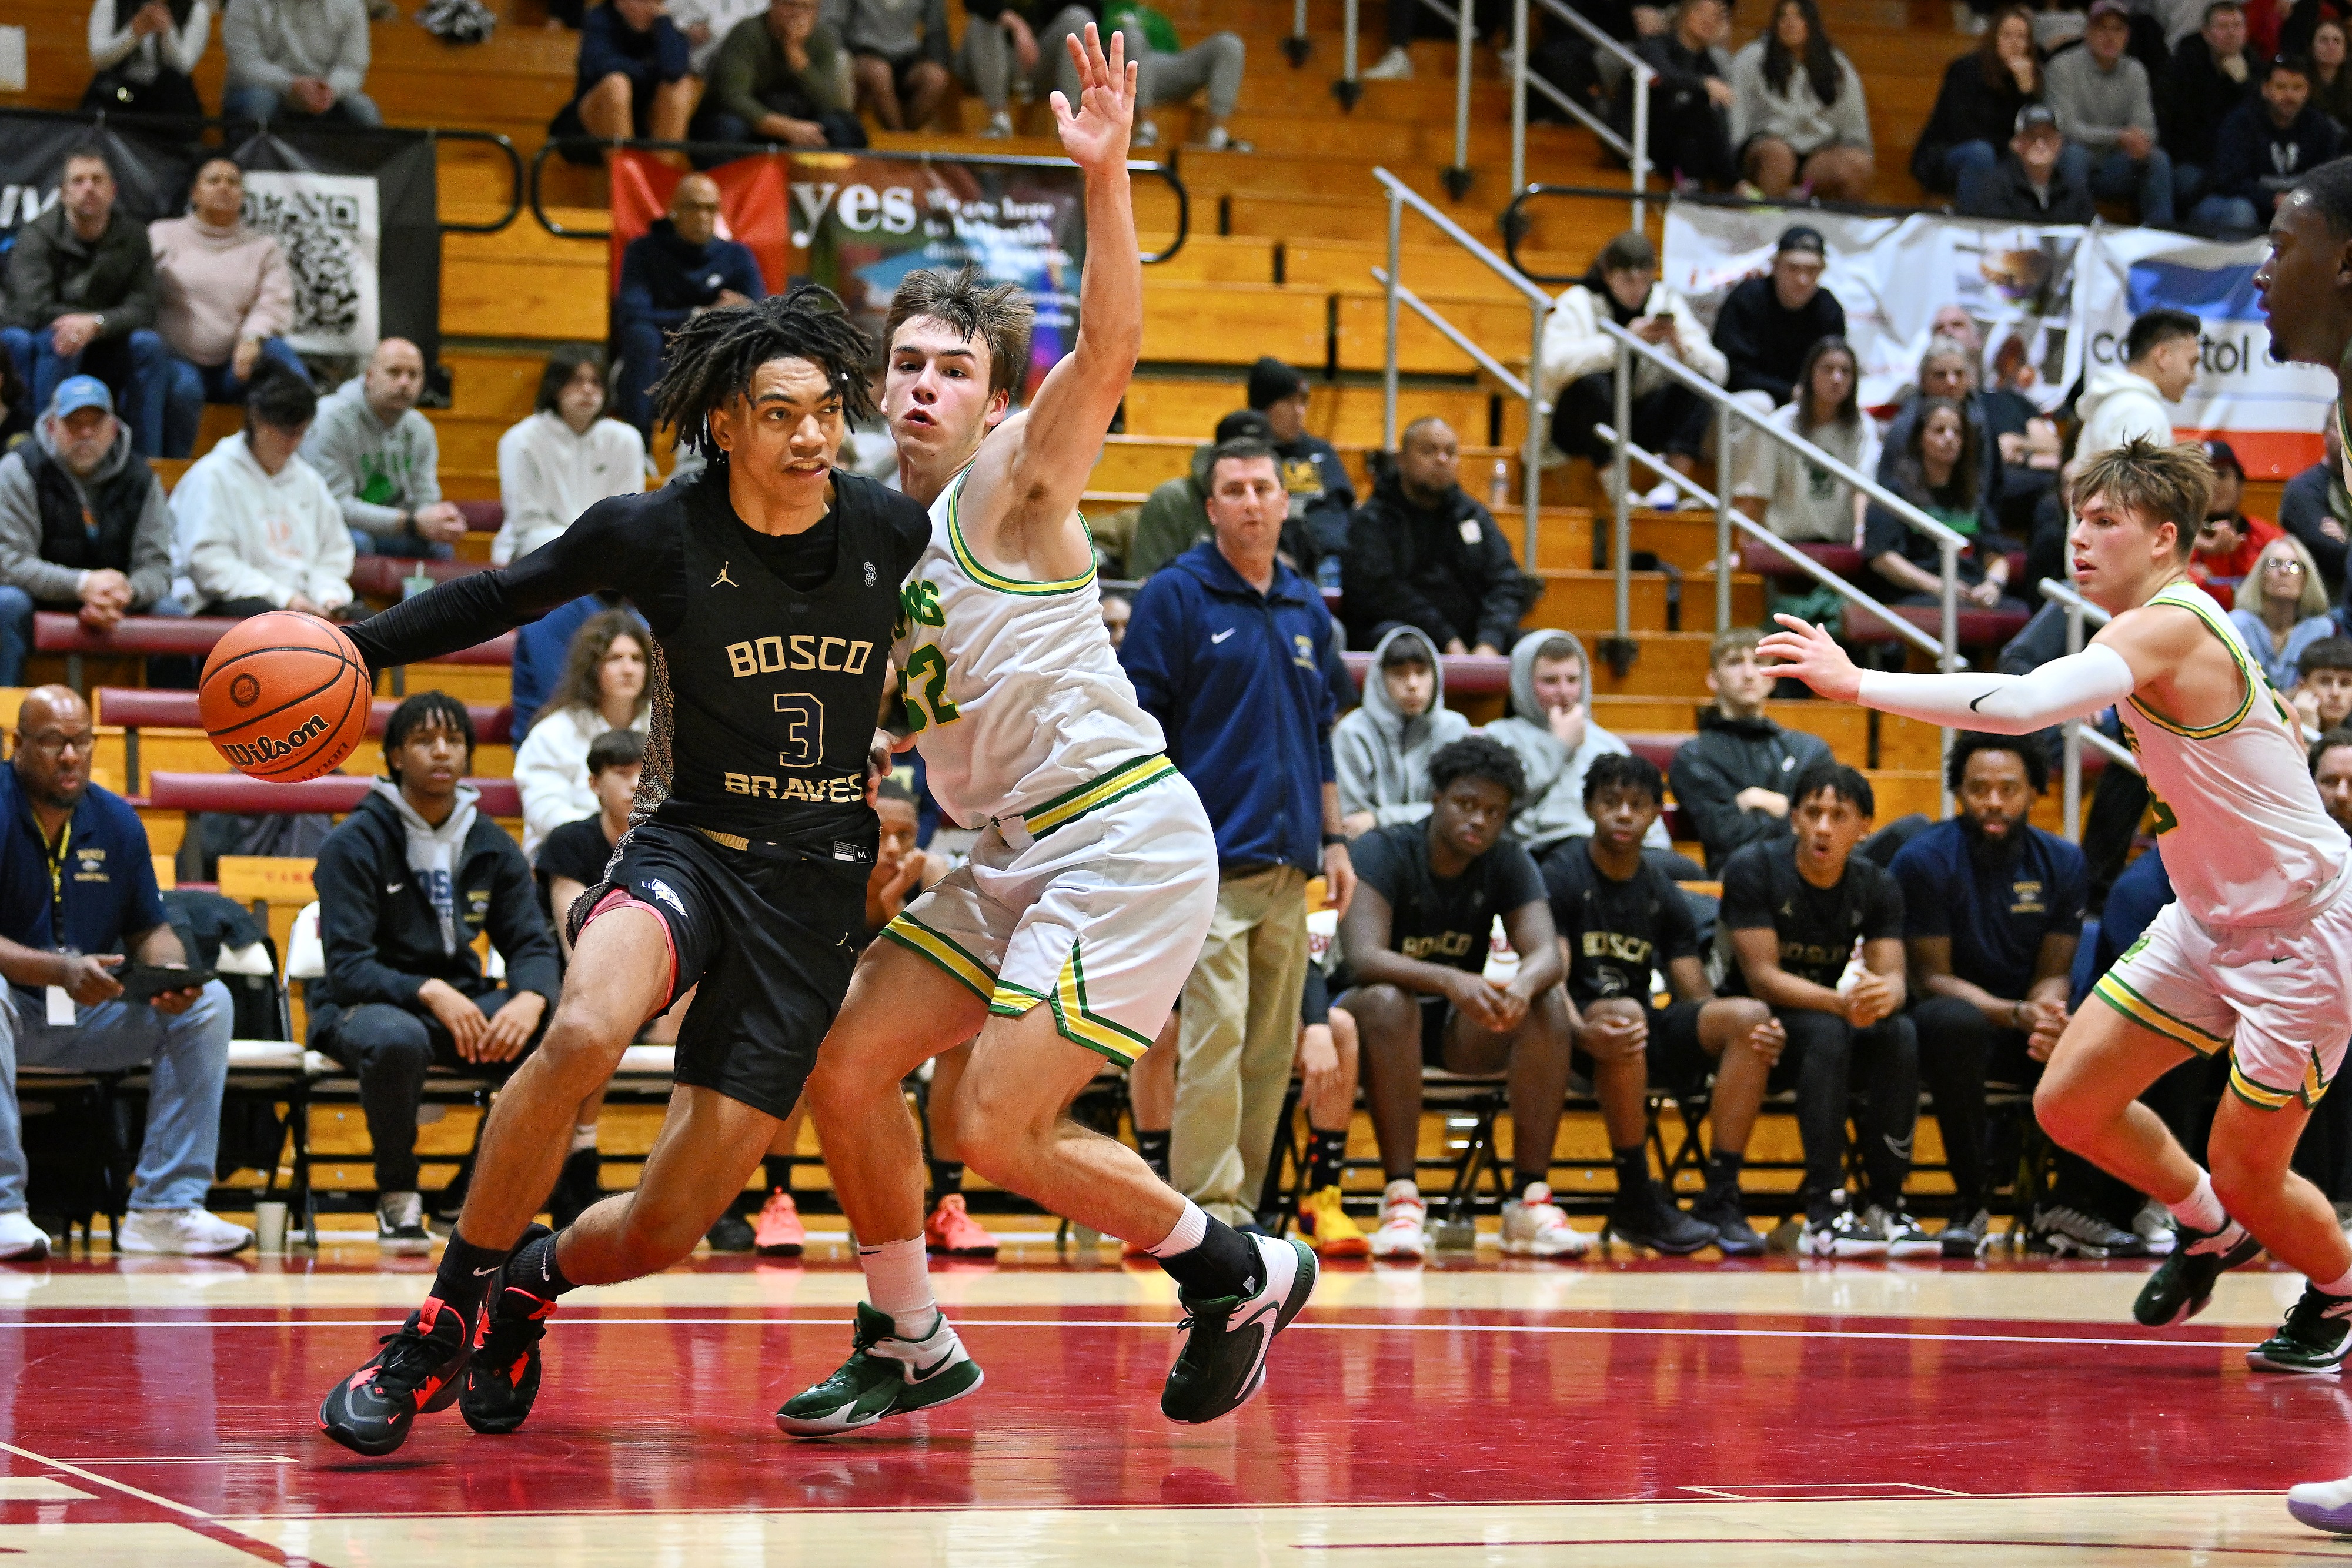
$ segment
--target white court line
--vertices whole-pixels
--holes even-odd
[[[214,1523],[214,1517],[205,1511],[98,1474],[72,1463],[50,1458],[6,1442],[0,1442],[0,1450],[17,1456],[44,1468],[59,1470],[189,1517]]]
[[[197,1458],[80,1458],[72,1462],[81,1465],[131,1465],[233,1464],[254,1463],[289,1464],[299,1462],[292,1458],[282,1456],[213,1456]]]
[[[1935,1497],[1959,1498],[1976,1495],[1917,1483],[1894,1482],[1863,1482],[1859,1483],[1763,1483],[1727,1488],[1679,1485],[1675,1490],[1716,1499],[1743,1501],[1779,1500],[1748,1495],[1759,1492],[1808,1492],[1822,1496],[1824,1500],[1854,1500],[1864,1491],[1916,1493]]]
[[[2035,1344],[2217,1350],[2250,1349],[2254,1340],[2210,1342],[2061,1335],[1963,1334],[1890,1331],[1744,1329],[1628,1325],[1318,1322],[1300,1320],[1290,1324],[1292,1330],[1335,1332],[1586,1335],[1646,1334],[1653,1337],[1881,1341],[1948,1343]],[[92,1329],[331,1327],[397,1330],[406,1319],[135,1320],[119,1319],[86,1322],[10,1322],[9,1329],[61,1328]],[[804,1319],[739,1317],[558,1317],[548,1319],[550,1327],[638,1326],[759,1326],[844,1327],[847,1318]],[[960,1332],[999,1327],[1165,1331],[1176,1327],[1175,1320],[1025,1320],[965,1316],[955,1320]]]

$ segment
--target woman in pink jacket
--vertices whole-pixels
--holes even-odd
[[[190,194],[188,215],[150,225],[160,303],[157,329],[173,356],[166,402],[163,451],[167,458],[191,456],[205,402],[242,403],[248,382],[264,356],[308,379],[310,374],[282,337],[294,322],[294,287],[290,270],[277,238],[243,222],[243,169],[226,156],[214,156],[199,166]]]

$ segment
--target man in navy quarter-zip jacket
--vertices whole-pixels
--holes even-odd
[[[1227,1224],[1250,1225],[1290,1072],[1307,962],[1306,883],[1318,870],[1327,877],[1329,899],[1343,908],[1355,883],[1343,840],[1330,737],[1342,688],[1331,621],[1318,591],[1276,558],[1287,503],[1275,451],[1262,441],[1221,443],[1210,458],[1207,507],[1213,536],[1167,564],[1140,591],[1119,656],[1143,706],[1162,724],[1171,758],[1197,789],[1216,831],[1221,877],[1217,912],[1181,1003],[1178,1083],[1170,1148],[1171,1184]]]

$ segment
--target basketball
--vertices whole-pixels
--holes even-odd
[[[254,778],[291,783],[330,772],[349,757],[365,733],[373,695],[364,663],[344,632],[322,618],[280,610],[255,616],[237,625],[217,643],[206,661],[199,689],[200,717],[215,747],[236,770]]]

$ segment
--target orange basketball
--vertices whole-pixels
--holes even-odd
[[[236,769],[252,778],[297,782],[329,773],[349,757],[365,734],[373,693],[363,660],[344,632],[322,618],[280,610],[255,616],[235,627],[216,643],[207,659],[199,687],[201,720],[216,748]]]

